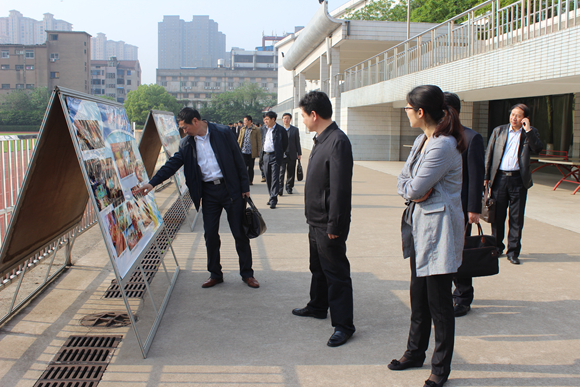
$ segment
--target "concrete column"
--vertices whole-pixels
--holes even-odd
[[[325,92],[328,96],[329,92],[329,88],[330,84],[329,77],[329,66],[327,62],[327,56],[328,55],[324,54],[320,57],[320,83],[321,91]]]
[[[302,97],[306,94],[306,80],[304,74],[300,73],[294,77],[294,108],[298,108],[299,101],[300,101]]]
[[[338,88],[339,86],[336,82],[336,75],[338,75],[340,71],[340,51],[334,48],[330,48],[327,53],[327,60],[329,72],[327,77],[330,79],[329,86],[330,98],[339,98],[340,94]]]

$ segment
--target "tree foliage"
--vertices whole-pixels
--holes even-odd
[[[200,109],[201,117],[210,121],[225,124],[238,121],[247,115],[251,115],[256,122],[261,118],[263,109],[276,104],[276,98],[275,94],[264,91],[258,84],[252,83],[245,83],[234,90],[214,95],[207,107]]]
[[[471,8],[486,1],[487,0],[411,0],[411,22],[440,23],[450,19]],[[391,0],[375,0],[359,10],[352,10],[347,13],[345,18],[351,20],[399,21],[407,21],[407,0],[402,0],[398,2]],[[515,2],[516,0],[501,0],[501,6],[503,7]]]
[[[50,96],[47,87],[41,87],[31,90],[14,90],[0,98],[0,125],[40,125],[44,116],[45,111],[47,107]]]
[[[150,110],[159,110],[172,112],[176,115],[183,106],[180,102],[179,102],[160,85],[151,84],[149,85],[141,85],[134,91],[129,92],[124,104],[129,120],[135,122],[139,125],[143,125]]]

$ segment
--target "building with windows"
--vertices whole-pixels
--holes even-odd
[[[191,22],[186,22],[178,16],[166,16],[158,24],[158,69],[179,69],[185,67],[218,68],[218,59],[227,59],[226,50],[226,36],[218,30],[218,24],[207,16],[193,16]]]
[[[101,96],[113,97],[117,102],[124,103],[127,94],[131,91],[136,90],[141,83],[141,68],[138,60],[119,60],[115,57],[112,57],[108,60],[91,60],[90,73],[90,94]]]
[[[54,15],[46,12],[42,21],[38,21],[31,18],[25,17],[19,11],[11,10],[8,17],[0,17],[0,44],[17,44],[30,45],[43,44],[47,38],[47,31],[72,31],[72,24],[62,20],[54,19]]]
[[[48,87],[51,91],[56,85],[87,93],[89,92],[90,40],[90,35],[85,32],[69,31],[51,31],[47,32],[47,39],[44,44],[35,45],[13,44],[0,44],[0,94],[6,94],[12,90],[23,89],[32,89],[36,87]]]
[[[96,37],[91,37],[91,60],[107,60],[112,57],[116,57],[120,61],[138,61],[138,47],[133,45],[127,44],[123,41],[118,41],[108,40],[104,33],[98,33]]]
[[[266,91],[272,93],[276,93],[278,88],[277,77],[277,72],[273,69],[268,69],[212,68],[182,68],[173,70],[167,69],[157,69],[156,74],[156,83],[162,86],[179,101],[191,107],[198,108],[204,107],[214,94],[218,94],[227,91],[231,91],[245,83],[257,83]]]

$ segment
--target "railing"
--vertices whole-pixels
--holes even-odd
[[[341,92],[347,91],[392,79],[511,45],[520,42],[575,26],[580,22],[580,0],[522,0],[500,9],[500,0],[489,0],[377,55],[349,68],[345,72],[335,76],[335,82]]]
[[[70,254],[75,238],[95,224],[97,220],[97,215],[89,201],[81,222],[65,234],[56,238],[16,267],[8,272],[0,273],[0,324],[7,320],[10,316],[39,292],[68,266],[72,264]],[[1,165],[0,192],[0,244],[4,241],[6,231],[37,140],[37,135],[26,135],[0,136]],[[33,278],[34,286],[27,286],[26,293],[20,295],[20,290],[23,283],[24,276],[37,266],[45,268],[46,272],[39,276],[37,272]],[[61,248],[65,248],[65,259],[55,260],[57,254]],[[13,291],[12,296],[5,295],[9,288]]]

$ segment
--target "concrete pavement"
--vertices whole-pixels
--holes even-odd
[[[333,330],[329,321],[292,316],[291,309],[307,304],[309,285],[307,230],[303,208],[304,182],[297,183],[295,195],[284,195],[275,210],[268,209],[266,187],[257,174],[251,194],[269,226],[266,234],[252,241],[255,275],[262,287],[253,290],[241,281],[233,242],[225,217],[221,217],[222,261],[225,283],[203,290],[200,285],[207,277],[201,218],[192,233],[184,226],[174,244],[181,271],[166,312],[146,360],[142,358],[133,331],[129,327],[112,329],[80,327],[79,319],[96,311],[125,310],[121,301],[101,298],[114,275],[99,230],[95,227],[80,239],[74,249],[75,265],[23,311],[0,329],[0,386],[32,386],[68,336],[75,334],[121,334],[125,336],[98,386],[422,386],[430,371],[429,362],[419,369],[396,372],[386,369],[391,359],[400,357],[405,348],[410,316],[408,289],[409,265],[401,256],[400,225],[403,201],[396,193],[396,177],[403,163],[357,162],[354,169],[352,226],[347,246],[353,277],[356,334],[346,345],[335,349],[325,345]],[[522,264],[515,267],[502,256],[499,275],[474,279],[475,299],[471,313],[456,320],[456,344],[449,386],[580,386],[580,222],[578,218],[580,195],[571,196],[572,186],[562,186],[551,192],[553,175],[534,175],[535,185],[530,191],[523,239]],[[141,319],[137,325],[146,324],[149,313],[147,306],[132,302]],[[159,193],[158,203],[172,203],[175,193]]]

